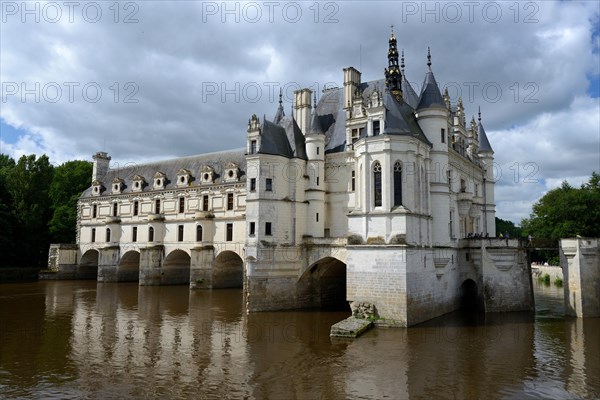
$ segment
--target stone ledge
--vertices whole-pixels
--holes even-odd
[[[353,317],[350,317],[335,324],[331,327],[330,336],[333,337],[356,338],[357,337],[372,327],[373,325],[372,321],[357,318]]]

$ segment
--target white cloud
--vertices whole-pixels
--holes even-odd
[[[263,2],[228,3],[227,7],[237,7],[239,15],[223,13],[221,2],[129,2],[138,8],[121,8],[117,20],[110,3],[100,3],[103,17],[96,23],[85,22],[80,8],[75,10],[73,23],[69,22],[66,8],[59,23],[33,22],[31,16],[22,24],[21,14],[7,15],[0,27],[1,82],[32,88],[39,82],[40,102],[35,102],[31,94],[22,101],[19,93],[2,102],[1,117],[9,124],[29,133],[12,144],[2,143],[2,150],[17,154],[47,152],[55,162],[88,157],[103,148],[118,162],[138,162],[244,146],[246,122],[251,114],[273,116],[277,104],[268,85],[311,86],[333,82],[342,85],[342,68],[352,65],[361,69],[364,80],[382,79],[387,60],[389,24],[394,23],[399,46],[405,50],[408,78],[419,87],[425,74],[426,48],[431,45],[435,75],[440,85],[449,84],[451,94],[462,95],[469,117],[481,104],[484,121],[498,161],[508,175],[512,164],[535,163],[544,184],[515,185],[503,180],[498,185],[498,216],[517,220],[528,214],[529,206],[557,179],[588,176],[598,165],[598,101],[586,97],[589,74],[598,74],[598,35],[591,37],[599,19],[595,2],[522,2],[517,16],[512,2],[498,2],[502,15],[494,22],[494,6],[478,2],[470,22],[468,7],[460,3],[462,15],[455,23],[446,2],[429,2],[426,6],[435,13],[427,13],[422,2],[320,2],[318,16],[312,3],[297,3],[303,14],[297,23],[291,5],[285,13],[283,3],[274,9],[270,23],[269,7]],[[222,89],[243,88],[250,82],[264,88],[258,101],[242,94],[222,96]],[[59,102],[50,103],[54,81],[63,91]],[[259,7],[261,20],[252,24],[249,3]],[[99,86],[103,96],[95,104],[86,99]],[[286,111],[291,100],[291,88],[286,94]],[[77,82],[70,100],[69,82]],[[122,23],[128,15],[138,23]],[[215,95],[206,90],[217,87]],[[495,89],[503,93],[495,99]]]

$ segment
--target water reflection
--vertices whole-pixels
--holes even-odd
[[[9,398],[158,398],[383,398],[406,399],[431,398],[596,398],[600,396],[600,319],[565,319],[562,314],[562,289],[535,286],[538,315],[525,313],[493,314],[453,313],[409,329],[374,329],[357,340],[333,340],[329,338],[329,326],[347,316],[344,312],[275,312],[245,314],[241,290],[190,291],[184,286],[140,287],[136,284],[97,284],[93,282],[41,282],[37,283],[0,285],[0,394]]]

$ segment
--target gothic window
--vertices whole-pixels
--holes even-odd
[[[197,225],[196,230],[196,240],[197,242],[201,242],[203,239],[203,229],[201,225]]]
[[[227,210],[233,210],[234,208],[234,194],[232,193],[228,193],[227,196]]]
[[[227,223],[226,228],[226,241],[232,241],[233,239],[233,224],[231,223]]]
[[[378,120],[374,120],[373,123],[373,136],[378,136],[380,133],[380,121]]]
[[[393,168],[394,176],[394,206],[402,205],[402,165],[398,160],[394,165],[394,170]]]
[[[374,184],[373,188],[374,198],[374,207],[382,206],[382,171],[381,166],[379,162],[375,162],[373,166],[373,180]]]
[[[153,242],[154,240],[154,229],[153,227],[149,227],[148,236],[148,240],[149,242]]]

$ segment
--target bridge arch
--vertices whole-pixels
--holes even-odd
[[[483,310],[483,306],[482,295],[479,291],[477,285],[475,281],[471,279],[467,279],[461,284],[460,289],[459,297],[460,295],[460,309],[465,310],[474,311]]]
[[[212,274],[212,288],[234,288],[243,287],[244,265],[242,258],[235,252],[230,250],[219,252],[213,263]]]
[[[338,310],[350,310],[349,304],[346,298],[347,276],[346,269],[346,264],[337,258],[328,256],[321,259],[310,265],[300,277],[297,283],[297,293],[301,308],[316,308]]]
[[[139,281],[140,259],[140,253],[134,250],[130,250],[125,253],[120,259],[117,271],[117,280],[123,282],[132,282]]]
[[[82,256],[80,260],[79,265],[77,269],[77,275],[79,279],[97,279],[98,273],[98,268],[99,254],[98,250],[94,249],[90,249],[85,252]]]
[[[185,250],[177,249],[170,252],[165,258],[163,262],[161,276],[161,284],[166,285],[170,285],[189,284],[190,280],[190,271],[191,257]]]

